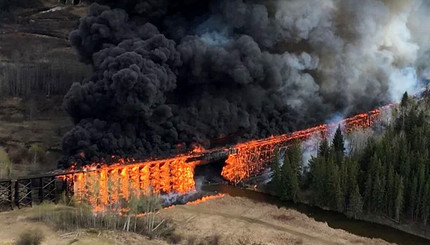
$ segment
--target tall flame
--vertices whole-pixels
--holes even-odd
[[[149,190],[155,193],[166,193],[170,192],[185,193],[195,189],[194,174],[194,167],[199,162],[187,162],[188,156],[179,156],[168,159],[142,162],[137,162],[130,164],[125,164],[122,159],[117,163],[109,166],[105,165],[100,166],[94,165],[85,168],[82,172],[77,172],[70,175],[74,183],[73,190],[77,201],[81,201],[85,200],[93,207],[95,211],[105,210],[108,206],[112,209],[119,209],[122,202],[128,201],[132,195],[137,196],[148,193]]]

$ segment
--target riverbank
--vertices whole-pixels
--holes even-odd
[[[342,213],[335,210],[332,210],[328,207],[321,207],[317,205],[313,205],[310,201],[307,200],[303,201],[299,201],[300,203],[332,212],[335,212],[345,216],[347,218],[353,220],[363,221],[390,227],[409,234],[427,239],[430,245],[430,231],[429,227],[425,227],[417,223],[412,223],[408,224],[404,223],[400,223],[394,220],[387,217],[379,216],[381,215],[362,213],[361,215],[357,215],[355,218],[347,217],[345,213]],[[254,191],[254,188],[248,188],[246,189]],[[267,193],[263,191],[261,192],[267,194]]]
[[[414,224],[400,224],[393,221],[389,219],[372,215],[362,215],[358,217],[357,216],[357,220],[360,220],[373,223],[382,225],[394,228],[395,229],[417,236],[421,237],[425,239],[429,240],[428,242],[430,245],[430,230],[427,228],[425,231],[420,225]]]
[[[416,223],[409,223],[411,224],[404,223],[400,223],[390,218],[373,214],[362,213],[361,215],[357,215],[355,218],[347,217],[345,213],[343,213],[333,210],[328,207],[321,207],[317,205],[313,205],[309,200],[299,201],[299,203],[331,212],[335,212],[341,215],[343,215],[347,218],[353,220],[362,221],[371,223],[390,227],[403,232],[429,240],[428,242],[430,245],[430,228],[420,224]],[[257,190],[254,188],[248,187],[247,189],[251,191],[259,191],[265,194],[272,195],[261,190]]]
[[[385,245],[389,243],[380,239],[373,239],[358,236],[340,229],[334,229],[324,222],[318,222],[304,214],[295,210],[265,203],[257,202],[247,198],[227,196],[195,204],[181,205],[159,211],[160,217],[172,220],[175,227],[175,233],[182,239],[176,244],[191,245],[242,245],[249,244],[253,245],[326,244],[356,244]],[[48,224],[34,221],[31,217],[37,212],[38,208],[25,208],[23,209],[0,213],[0,245],[12,245],[22,232],[36,228],[45,236],[44,245],[56,244],[92,245],[103,244],[134,244],[167,245],[165,240],[150,240],[144,236],[133,233],[91,229],[82,229],[63,232]]]
[[[373,238],[379,238],[394,243],[407,245],[424,244],[430,244],[430,241],[422,237],[406,231],[401,230],[383,223],[378,223],[374,221],[362,219],[360,220],[351,219],[347,217],[342,213],[326,210],[306,204],[300,203],[284,202],[273,196],[264,193],[251,187],[250,189],[245,189],[225,184],[218,184],[216,185],[207,185],[203,187],[204,190],[225,193],[235,197],[245,197],[258,202],[267,203],[278,206],[296,210],[299,212],[304,214],[318,222],[324,222],[328,224],[328,226],[334,229],[341,229],[353,234],[364,237]]]
[[[330,228],[326,222],[318,222],[304,214],[295,210],[266,203],[258,202],[247,198],[227,196],[194,205],[187,205],[177,206],[171,209],[162,210],[159,215],[173,220],[177,225],[177,231],[180,236],[196,242],[192,244],[200,244],[205,241],[212,240],[217,240],[218,242],[209,244],[226,244],[231,245],[252,244],[256,245],[269,244],[277,245],[292,244],[384,244],[391,244],[381,239],[374,239],[357,236],[343,230]]]

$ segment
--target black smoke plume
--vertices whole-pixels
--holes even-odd
[[[398,79],[404,79],[402,68],[416,65],[421,58],[417,49],[428,50],[427,42],[419,42],[414,33],[411,20],[403,18],[403,15],[412,16],[419,1],[390,1],[365,0],[358,3],[354,0],[336,1],[302,0],[280,1],[208,0],[148,0],[106,1],[100,0],[90,6],[88,15],[81,20],[79,28],[71,33],[70,40],[80,60],[93,66],[93,75],[84,81],[74,84],[64,99],[65,108],[75,122],[75,127],[63,137],[63,149],[66,158],[61,162],[64,168],[72,162],[82,163],[108,161],[112,155],[141,159],[169,155],[177,150],[177,145],[199,143],[211,148],[215,142],[232,143],[244,139],[264,137],[284,133],[318,123],[337,112],[345,114],[366,110],[391,100],[393,87]],[[408,35],[395,38],[396,31],[407,31]]]

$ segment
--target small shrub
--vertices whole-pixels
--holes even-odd
[[[22,164],[29,163],[29,152],[27,148],[22,146],[15,146],[17,147],[12,147],[8,149],[8,155],[11,161],[17,164]]]
[[[45,153],[42,147],[36,144],[34,144],[30,146],[29,152],[31,159],[32,163],[38,163],[42,162],[44,157]]]
[[[29,230],[25,232],[22,233],[16,243],[16,245],[39,245],[43,241],[44,237],[43,233],[38,229],[33,229],[35,230]]]
[[[12,173],[12,169],[13,165],[8,155],[8,154],[3,147],[0,147],[0,178],[11,178]]]
[[[164,240],[168,241],[171,244],[178,244],[182,241],[182,237],[178,234],[174,232],[172,232],[169,236],[165,237],[164,236]]]
[[[188,245],[195,245],[196,241],[196,237],[194,236],[190,236],[192,237],[188,237],[185,244]]]
[[[220,236],[218,235],[211,235],[213,236],[209,236],[204,239],[204,241],[200,242],[199,245],[219,245],[220,243]]]

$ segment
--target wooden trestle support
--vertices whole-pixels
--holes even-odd
[[[8,180],[0,181],[0,210],[12,209],[15,207],[19,208],[32,206],[35,204],[39,204],[45,201],[53,202],[57,202],[59,198],[59,193],[66,191],[67,187],[59,186],[60,182],[56,175],[50,176],[31,176],[31,177],[13,180]]]
[[[12,209],[13,207],[13,190],[12,181],[8,180],[4,180],[6,181],[0,181],[0,211],[2,211],[6,209]]]
[[[194,174],[194,167],[199,162],[187,162],[188,157],[177,157],[169,159],[127,164],[116,164],[109,166],[104,166],[97,169],[89,169],[86,171],[66,175],[66,180],[72,180],[74,196],[77,201],[85,200],[96,210],[102,210],[108,207],[111,209],[121,208],[122,203],[129,200],[133,196],[139,196],[146,193],[150,190],[154,193],[167,193],[171,192],[184,193],[195,189]]]

